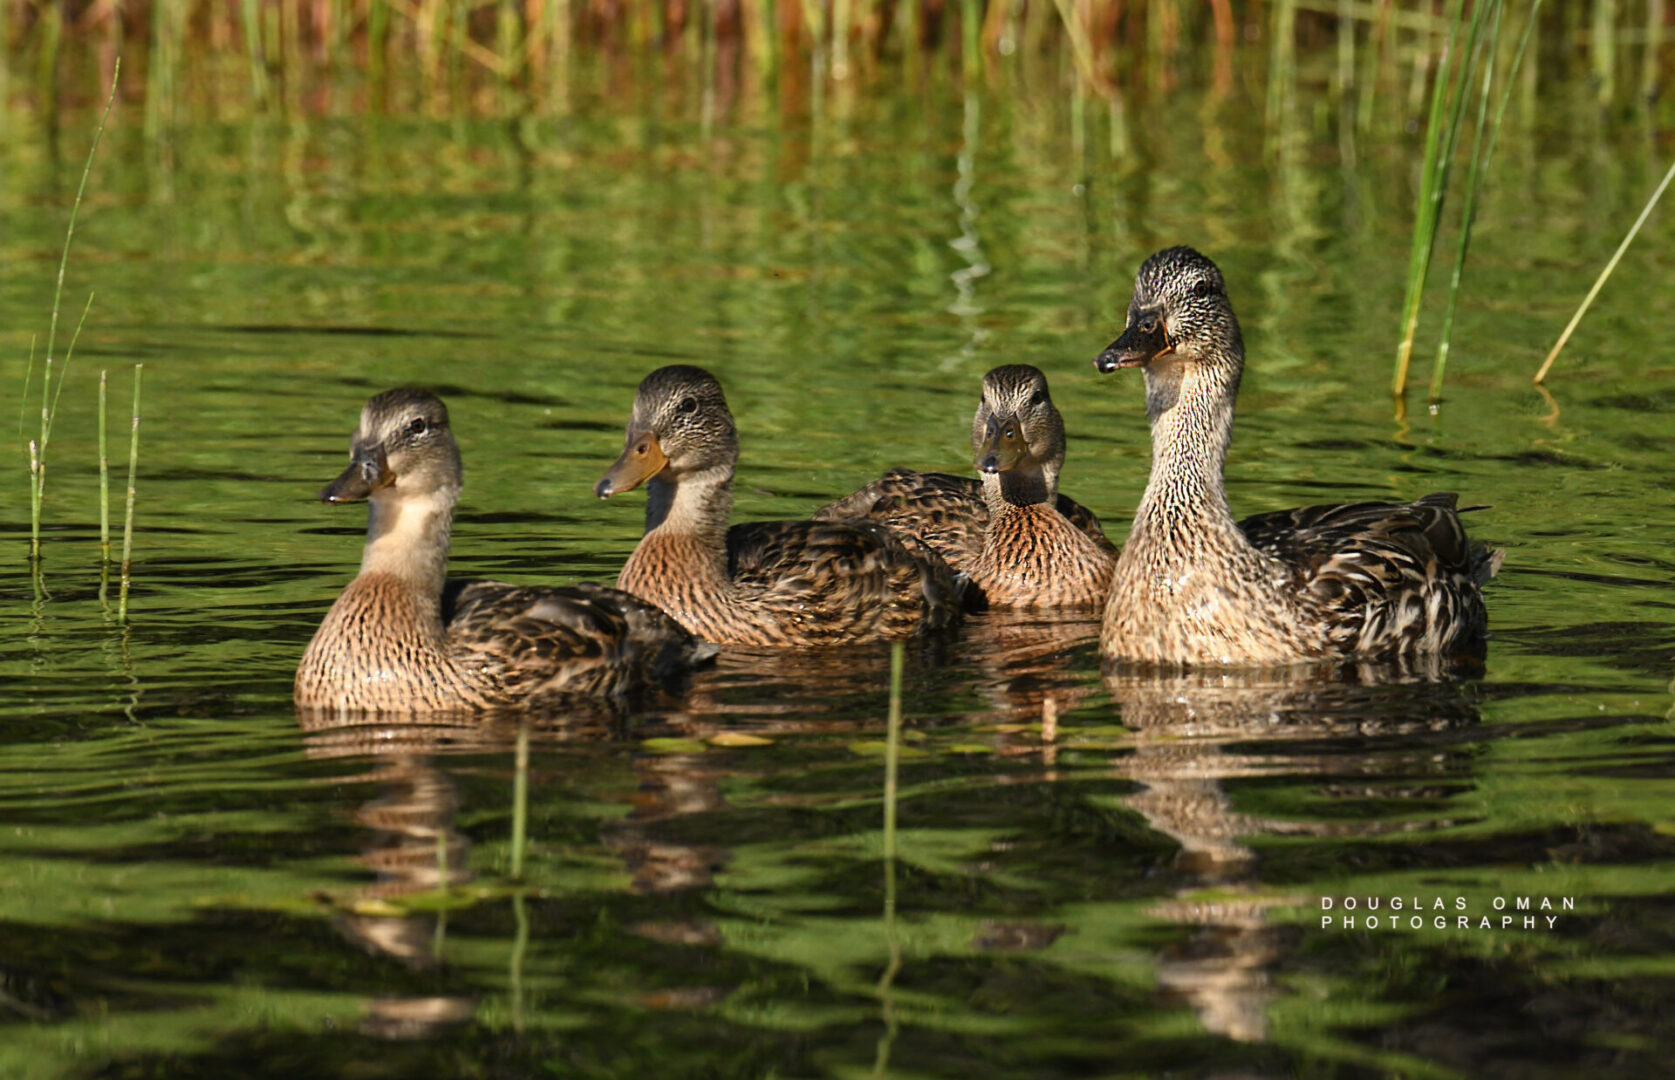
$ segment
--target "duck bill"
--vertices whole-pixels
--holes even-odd
[[[630,437],[624,451],[603,478],[595,485],[594,492],[601,499],[632,490],[665,469],[668,460],[656,436],[648,431]]]
[[[358,446],[353,449],[351,463],[345,471],[319,492],[320,501],[332,504],[366,499],[377,491],[394,483],[396,476],[390,468],[382,446]]]
[[[1142,319],[1135,319],[1117,340],[1107,347],[1094,361],[1094,366],[1102,373],[1108,373],[1124,368],[1143,367],[1173,351],[1174,347],[1168,336],[1163,321],[1160,317],[1155,322],[1155,328],[1150,333],[1141,329]]]
[[[977,449],[974,459],[974,467],[983,473],[993,474],[1013,470],[1029,455],[1028,447],[1022,435],[1021,424],[1013,417],[991,417],[986,420],[984,436]]]

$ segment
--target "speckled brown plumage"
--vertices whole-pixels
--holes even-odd
[[[925,544],[972,581],[974,599],[990,605],[1012,607],[1098,606],[1105,599],[1118,552],[1103,535],[1096,515],[1055,490],[1065,456],[1064,423],[1050,396],[1044,374],[1029,365],[1004,365],[987,373],[972,427],[972,450],[982,481],[943,474],[893,470],[866,487],[819,510],[816,520],[867,520]]]
[[[653,372],[641,383],[628,427],[624,453],[595,490],[603,498],[647,483],[646,533],[623,568],[617,586],[658,604],[693,632],[720,643],[764,645],[827,645],[903,637],[949,625],[959,617],[959,596],[953,573],[926,545],[896,538],[882,527],[866,523],[795,521],[727,525],[738,447],[736,430],[719,383],[703,369],[676,365]]]
[[[1308,507],[1234,522],[1224,494],[1223,469],[1243,362],[1242,339],[1218,268],[1191,248],[1172,248],[1150,257],[1139,272],[1124,334],[1095,361],[1101,371],[1143,366],[1153,445],[1152,474],[1117,567],[1102,629],[1101,650],[1107,658],[1175,664],[1274,665],[1350,656],[1380,657],[1473,651],[1482,647],[1487,619],[1480,588],[1496,571],[1501,555],[1467,539],[1451,494],[1431,494],[1411,503]]]
[[[331,607],[299,664],[293,693],[298,706],[358,712],[430,713],[550,706],[577,695],[617,695],[664,679],[714,653],[650,603],[596,584],[547,589],[490,582],[444,582],[453,509],[460,489],[461,467],[444,405],[431,394],[402,389],[379,395],[367,403],[353,442],[351,467],[321,493],[325,501],[369,500],[369,524],[361,571]]]

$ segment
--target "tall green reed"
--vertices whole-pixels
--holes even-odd
[[[1505,5],[1499,0],[1494,0],[1494,13],[1474,134],[1472,153],[1466,188],[1454,266],[1451,274],[1446,308],[1430,382],[1429,399],[1433,404],[1440,401],[1442,384],[1447,365],[1460,285],[1471,238],[1482,176],[1493,156],[1508,104],[1534,28],[1539,17],[1542,0],[1533,1],[1515,52],[1505,76],[1506,85],[1485,138],[1486,111],[1495,69],[1496,46]]]
[[[93,298],[91,293],[59,368],[57,383],[54,389],[55,345],[69,255],[77,219],[94,159],[116,96],[121,67],[118,59],[113,76],[110,93],[96,128],[69,216],[57,275],[43,367],[39,439],[30,442],[31,560],[38,561],[41,554],[40,534],[47,467],[47,452],[53,425],[71,360]],[[33,349],[26,370],[22,396],[27,399],[33,375]]]
[[[100,531],[102,563],[108,565],[111,552],[110,536],[107,410],[108,386],[107,370],[100,371],[97,409],[100,504]]]
[[[1447,43],[1438,61],[1427,124],[1425,145],[1401,323],[1401,331],[1392,386],[1398,398],[1404,394],[1419,316],[1419,311],[1447,188],[1447,178],[1458,128],[1459,110],[1463,105],[1469,78],[1469,59],[1475,53],[1482,6],[1475,7],[1467,50],[1468,64],[1462,64],[1456,108],[1452,112],[1452,121],[1445,124],[1453,67],[1463,15],[1463,0],[1452,0],[1449,10],[1450,29]]]
[[[135,365],[128,468],[128,483],[125,506],[118,614],[118,621],[126,621],[131,581],[132,545],[135,512],[138,451],[141,416],[140,412],[141,386],[144,363]]]

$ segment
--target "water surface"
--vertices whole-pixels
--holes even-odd
[[[581,92],[568,116],[426,120],[345,110],[252,121],[201,116],[147,139],[137,108],[118,109],[93,170],[67,283],[67,310],[97,291],[52,437],[42,589],[30,580],[21,454],[0,503],[0,679],[0,1073],[34,1076],[759,1075],[1651,1075],[1672,1057],[1675,615],[1668,228],[1653,219],[1539,395],[1528,376],[1662,171],[1668,141],[1590,109],[1584,88],[1555,83],[1507,131],[1480,216],[1443,408],[1393,420],[1387,386],[1419,155],[1414,137],[1346,129],[1327,93],[1305,82],[1274,127],[1254,75],[1224,97],[1198,85],[1079,115],[1056,83],[962,88],[934,69],[921,87],[767,107],[746,100],[707,122],[695,99]],[[294,662],[358,558],[361,511],[311,501],[338,469],[362,400],[389,385],[420,382],[446,395],[468,470],[453,567],[529,583],[612,579],[640,531],[639,497],[594,501],[640,376],[669,361],[704,364],[723,380],[743,435],[739,517],[797,517],[896,464],[960,471],[981,373],[1006,361],[1045,369],[1070,430],[1064,486],[1120,535],[1147,474],[1147,437],[1137,376],[1096,376],[1089,361],[1118,331],[1135,267],[1152,249],[1184,241],[1222,265],[1250,353],[1228,479],[1238,514],[1318,501],[1462,492],[1476,534],[1508,552],[1489,597],[1495,637],[1481,669],[1320,671],[1303,678],[1101,676],[1093,620],[989,617],[909,652],[896,789],[887,801],[886,650],[795,657],[731,650],[684,693],[635,712],[485,724],[316,726],[289,706]],[[70,109],[54,141],[39,115],[14,107],[0,161],[0,407],[15,412],[31,338],[45,331],[59,246],[91,115]],[[93,395],[103,367],[123,418],[136,361],[146,363],[133,616],[120,627],[99,599]],[[521,773],[527,785],[528,843],[515,881],[512,812]],[[1322,928],[1322,897],[1358,899],[1357,929]],[[1365,929],[1366,904],[1401,898],[1403,924]]]

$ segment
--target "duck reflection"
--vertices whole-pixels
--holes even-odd
[[[460,800],[455,780],[432,763],[434,754],[465,748],[483,748],[497,737],[494,727],[468,723],[404,723],[368,716],[342,727],[343,715],[299,708],[298,721],[305,734],[306,753],[312,759],[367,758],[365,771],[331,777],[333,783],[377,784],[380,794],[356,809],[352,818],[369,832],[356,862],[374,873],[374,881],[330,898],[337,910],[332,923],[340,934],[370,954],[389,958],[416,972],[438,967],[445,923],[440,913],[412,913],[390,902],[400,897],[456,887],[471,881],[469,840],[453,826]],[[364,1033],[390,1039],[423,1038],[475,1017],[475,1001],[463,996],[429,995],[408,997],[382,996],[371,999],[361,1026]]]
[[[1152,916],[1191,928],[1186,939],[1160,952],[1159,985],[1189,1003],[1207,1029],[1240,1041],[1266,1040],[1268,1005],[1277,993],[1268,974],[1285,949],[1288,928],[1267,922],[1268,908],[1296,904],[1300,898],[1278,894],[1263,882],[1259,856],[1244,840],[1255,835],[1376,833],[1394,828],[1435,828],[1443,822],[1309,822],[1240,813],[1224,788],[1225,781],[1274,774],[1357,772],[1373,767],[1354,751],[1368,739],[1429,737],[1478,723],[1479,715],[1459,678],[1473,670],[1431,659],[1423,663],[1392,666],[1365,663],[1258,671],[1214,669],[1175,671],[1113,665],[1104,671],[1105,685],[1135,737],[1134,753],[1117,761],[1117,771],[1144,786],[1124,802],[1181,846],[1174,866],[1187,880],[1174,896],[1154,906]],[[1432,752],[1406,764],[1439,773],[1449,766]]]
[[[1096,661],[1100,622],[1098,612],[1027,610],[994,610],[969,619],[966,637],[980,665],[979,688],[997,719],[1051,722],[1053,717],[1076,708],[1098,691],[1084,672]]]
[[[297,714],[310,758],[362,759],[364,770],[330,778],[332,783],[376,783],[378,794],[352,812],[354,821],[366,829],[364,845],[354,861],[372,872],[375,880],[331,897],[338,931],[369,953],[394,959],[415,972],[439,967],[447,915],[418,912],[392,902],[406,896],[457,889],[473,881],[470,840],[454,825],[462,801],[454,773],[437,763],[445,755],[507,755],[530,744],[580,744],[584,761],[540,769],[535,783],[573,783],[617,755],[631,731],[638,738],[699,736],[717,723],[683,715],[631,717],[620,711],[590,708],[581,713],[547,717],[497,716],[418,722],[396,718],[301,710]],[[680,816],[725,810],[719,784],[722,775],[697,754],[637,753],[627,765],[633,773],[616,789],[629,806],[626,816],[601,823],[601,840],[623,863],[636,894],[665,893],[708,886],[726,854],[722,848],[661,838],[655,824]],[[363,1031],[386,1038],[420,1038],[476,1017],[476,1002],[468,996],[380,997],[369,1002]],[[652,940],[690,944],[719,940],[719,933],[707,923],[644,922],[629,929]],[[520,771],[528,769],[528,752],[516,751]]]
[[[456,888],[472,881],[469,839],[454,826],[461,799],[454,778],[433,763],[438,754],[505,749],[516,737],[516,721],[499,719],[413,721],[375,715],[299,708],[296,716],[305,736],[305,753],[312,759],[361,759],[367,763],[363,771],[330,777],[333,784],[376,784],[380,792],[353,812],[353,820],[368,831],[356,862],[374,873],[374,881],[328,898],[337,910],[332,923],[339,933],[370,954],[389,958],[414,971],[429,971],[439,967],[446,926],[444,913],[416,913],[391,902],[401,897]],[[429,995],[408,997],[380,996],[370,1000],[361,1026],[364,1033],[388,1039],[420,1039],[475,1018],[476,1002],[465,996]],[[595,718],[594,729],[603,733],[604,725]]]

